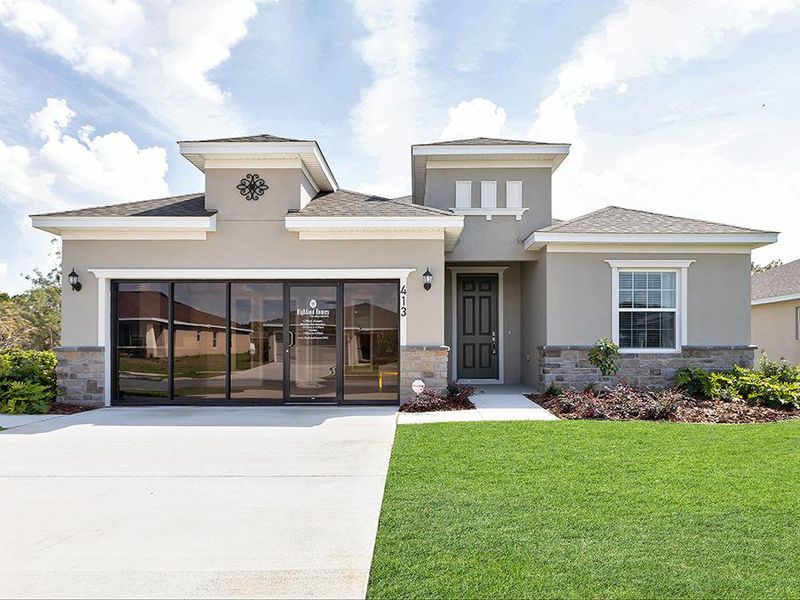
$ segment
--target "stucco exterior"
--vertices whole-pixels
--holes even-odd
[[[784,359],[793,364],[800,364],[800,339],[798,339],[798,310],[800,310],[800,300],[792,300],[788,301],[766,303],[752,306],[751,317],[751,329],[752,341],[758,348],[758,352],[765,352],[771,359]]]

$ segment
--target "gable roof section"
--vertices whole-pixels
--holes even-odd
[[[751,298],[753,304],[759,304],[800,299],[800,259],[789,263],[775,267],[753,275],[751,279]]]
[[[777,233],[706,221],[613,206],[609,206],[576,218],[554,223],[547,227],[532,232],[523,243],[526,250],[537,250],[551,243],[573,244],[609,243],[616,244],[737,244],[753,248],[776,242]]]
[[[445,141],[417,144],[413,146],[440,146],[459,145],[470,146],[493,145],[554,145],[546,142],[544,142],[510,139],[479,137],[466,139]],[[564,144],[555,144],[559,146]]]
[[[415,204],[405,201],[407,197],[392,199],[340,189],[334,192],[322,192],[318,194],[300,211],[292,214],[305,217],[310,216],[335,217],[404,217],[453,216],[452,212]]]
[[[184,143],[207,143],[230,142],[312,142],[315,140],[307,140],[287,138],[264,133],[246,136],[199,140],[183,140],[178,142],[179,144]]]
[[[143,216],[154,217],[211,216],[217,212],[205,209],[205,197],[203,193],[195,193],[148,200],[84,208],[60,212],[31,215],[31,217],[120,217]]]
[[[197,193],[149,200],[101,206],[51,213],[31,215],[33,227],[61,236],[63,239],[106,240],[119,239],[142,240],[165,239],[205,239],[208,232],[216,230],[216,212],[205,209],[205,197],[203,193]]]

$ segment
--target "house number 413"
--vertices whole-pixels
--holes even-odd
[[[400,289],[400,317],[406,317],[407,313],[407,307],[406,302],[407,290],[405,285],[402,285]]]

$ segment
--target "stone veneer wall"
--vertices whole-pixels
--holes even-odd
[[[104,406],[104,348],[93,346],[63,346],[55,349],[58,359],[58,364],[56,369],[58,385],[58,401],[87,406]]]
[[[621,366],[616,376],[602,377],[599,371],[588,362],[588,352],[591,346],[545,346],[539,348],[539,383],[542,389],[552,384],[559,387],[581,389],[591,383],[601,386],[613,387],[621,380],[633,385],[645,387],[665,387],[673,384],[678,369],[684,367],[699,367],[708,371],[723,371],[732,369],[734,365],[753,367],[756,346],[684,346],[681,353],[621,353]]]
[[[414,394],[411,388],[413,381],[419,379],[425,382],[427,387],[440,388],[446,386],[448,379],[448,364],[449,346],[402,346],[400,350],[400,399],[402,403],[412,398]]]

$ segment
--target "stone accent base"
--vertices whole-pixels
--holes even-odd
[[[599,370],[588,362],[588,352],[591,346],[545,346],[539,348],[539,383],[542,390],[552,384],[562,388],[582,389],[590,384],[612,388],[621,380],[636,386],[660,388],[674,384],[677,370],[684,367],[698,367],[708,371],[724,371],[732,369],[734,365],[753,367],[756,346],[684,346],[680,353],[621,353],[621,367],[616,375],[607,377],[601,376]]]
[[[402,346],[400,350],[400,399],[402,403],[412,398],[414,394],[411,388],[413,381],[419,379],[423,381],[428,388],[440,388],[446,386],[448,379],[448,364],[449,346]]]
[[[54,349],[58,358],[57,372],[58,390],[57,401],[87,406],[99,407],[104,405],[104,348],[93,346],[67,346]]]

